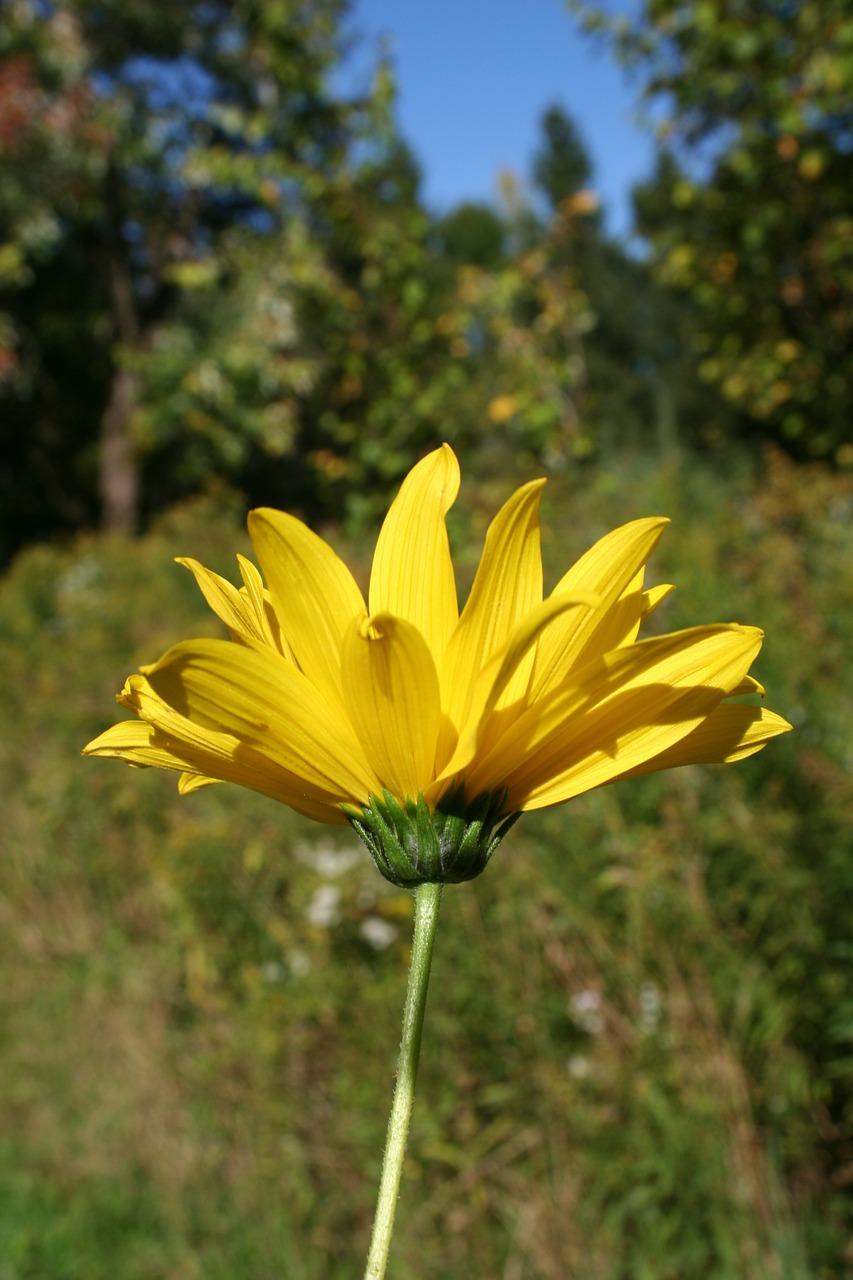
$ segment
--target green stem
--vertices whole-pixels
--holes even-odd
[[[441,883],[427,882],[416,887],[413,944],[403,1020],[403,1026],[396,1084],[390,1117],[372,1237],[364,1280],[383,1280],[388,1259],[414,1095],[434,940],[442,889]]]

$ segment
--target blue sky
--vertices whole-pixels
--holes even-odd
[[[390,39],[399,90],[398,123],[422,164],[425,201],[440,212],[463,200],[495,200],[498,174],[504,168],[526,176],[539,139],[538,122],[545,107],[557,101],[577,123],[595,165],[594,185],[605,206],[609,230],[626,234],[630,225],[629,188],[652,171],[652,136],[634,122],[638,93],[609,55],[581,33],[560,0],[354,0],[349,25],[364,38],[357,62],[364,63],[382,35]]]

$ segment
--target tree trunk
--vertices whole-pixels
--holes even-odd
[[[114,372],[109,398],[101,419],[98,485],[101,508],[101,527],[108,532],[133,533],[138,523],[140,496],[139,465],[130,429],[134,384],[133,374],[117,365]],[[122,231],[123,216],[118,166],[111,157],[107,170],[104,191],[106,267],[114,334],[119,345],[127,350],[139,349],[141,338],[135,290]]]
[[[101,527],[108,532],[133,533],[138,520],[140,491],[138,463],[128,427],[132,402],[133,376],[128,370],[118,369],[114,376],[109,399],[101,420],[98,484],[101,507]]]

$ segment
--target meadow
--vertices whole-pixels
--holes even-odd
[[[853,484],[849,478],[768,455],[759,469],[734,454],[723,468],[674,452],[663,458],[624,455],[612,467],[574,467],[549,482],[542,510],[547,584],[604,531],[639,514],[672,516],[649,577],[678,587],[653,620],[656,630],[722,620],[757,623],[767,634],[755,672],[796,730],[740,766],[684,769],[596,791],[560,809],[524,816],[481,879],[445,891],[415,1111],[389,1275],[414,1280],[478,1276],[522,1280],[831,1280],[853,1274],[853,1111],[850,1100],[853,1049],[850,686],[846,664],[853,639]],[[355,1280],[364,1263],[393,1076],[410,938],[411,897],[381,879],[351,832],[312,825],[262,797],[219,785],[179,799],[172,776],[80,757],[83,744],[116,718],[112,697],[127,673],[184,637],[221,633],[176,555],[191,555],[234,579],[234,552],[248,552],[240,500],[223,490],[171,509],[140,539],[105,534],[24,549],[0,583],[0,793],[0,1280]],[[469,462],[451,532],[463,590],[472,577],[487,520],[520,476],[481,477]],[[323,530],[365,579],[373,543]]]

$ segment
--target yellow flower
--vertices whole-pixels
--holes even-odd
[[[557,804],[616,779],[693,762],[728,762],[744,758],[790,727],[780,716],[756,706],[727,701],[732,695],[764,691],[747,672],[761,645],[762,631],[737,624],[708,625],[637,641],[640,624],[672,588],[644,589],[644,566],[668,521],[660,516],[632,521],[599,540],[543,599],[538,507],[543,480],[521,486],[490,525],[472,591],[460,616],[445,519],[460,487],[458,462],[447,444],[424,458],[408,475],[382,526],[374,557],[367,604],[347,567],[326,543],[296,518],[269,508],[251,512],[248,527],[262,572],[240,556],[241,589],[191,560],[184,560],[213,610],[227,625],[232,640],[203,639],[182,642],[128,680],[117,700],[139,718],[112,726],[85,748],[86,753],[181,771],[182,793],[214,781],[237,782],[279,800],[315,820],[356,825],[383,870],[399,883],[476,875],[517,813]],[[396,840],[415,867],[382,866],[384,845]]]

